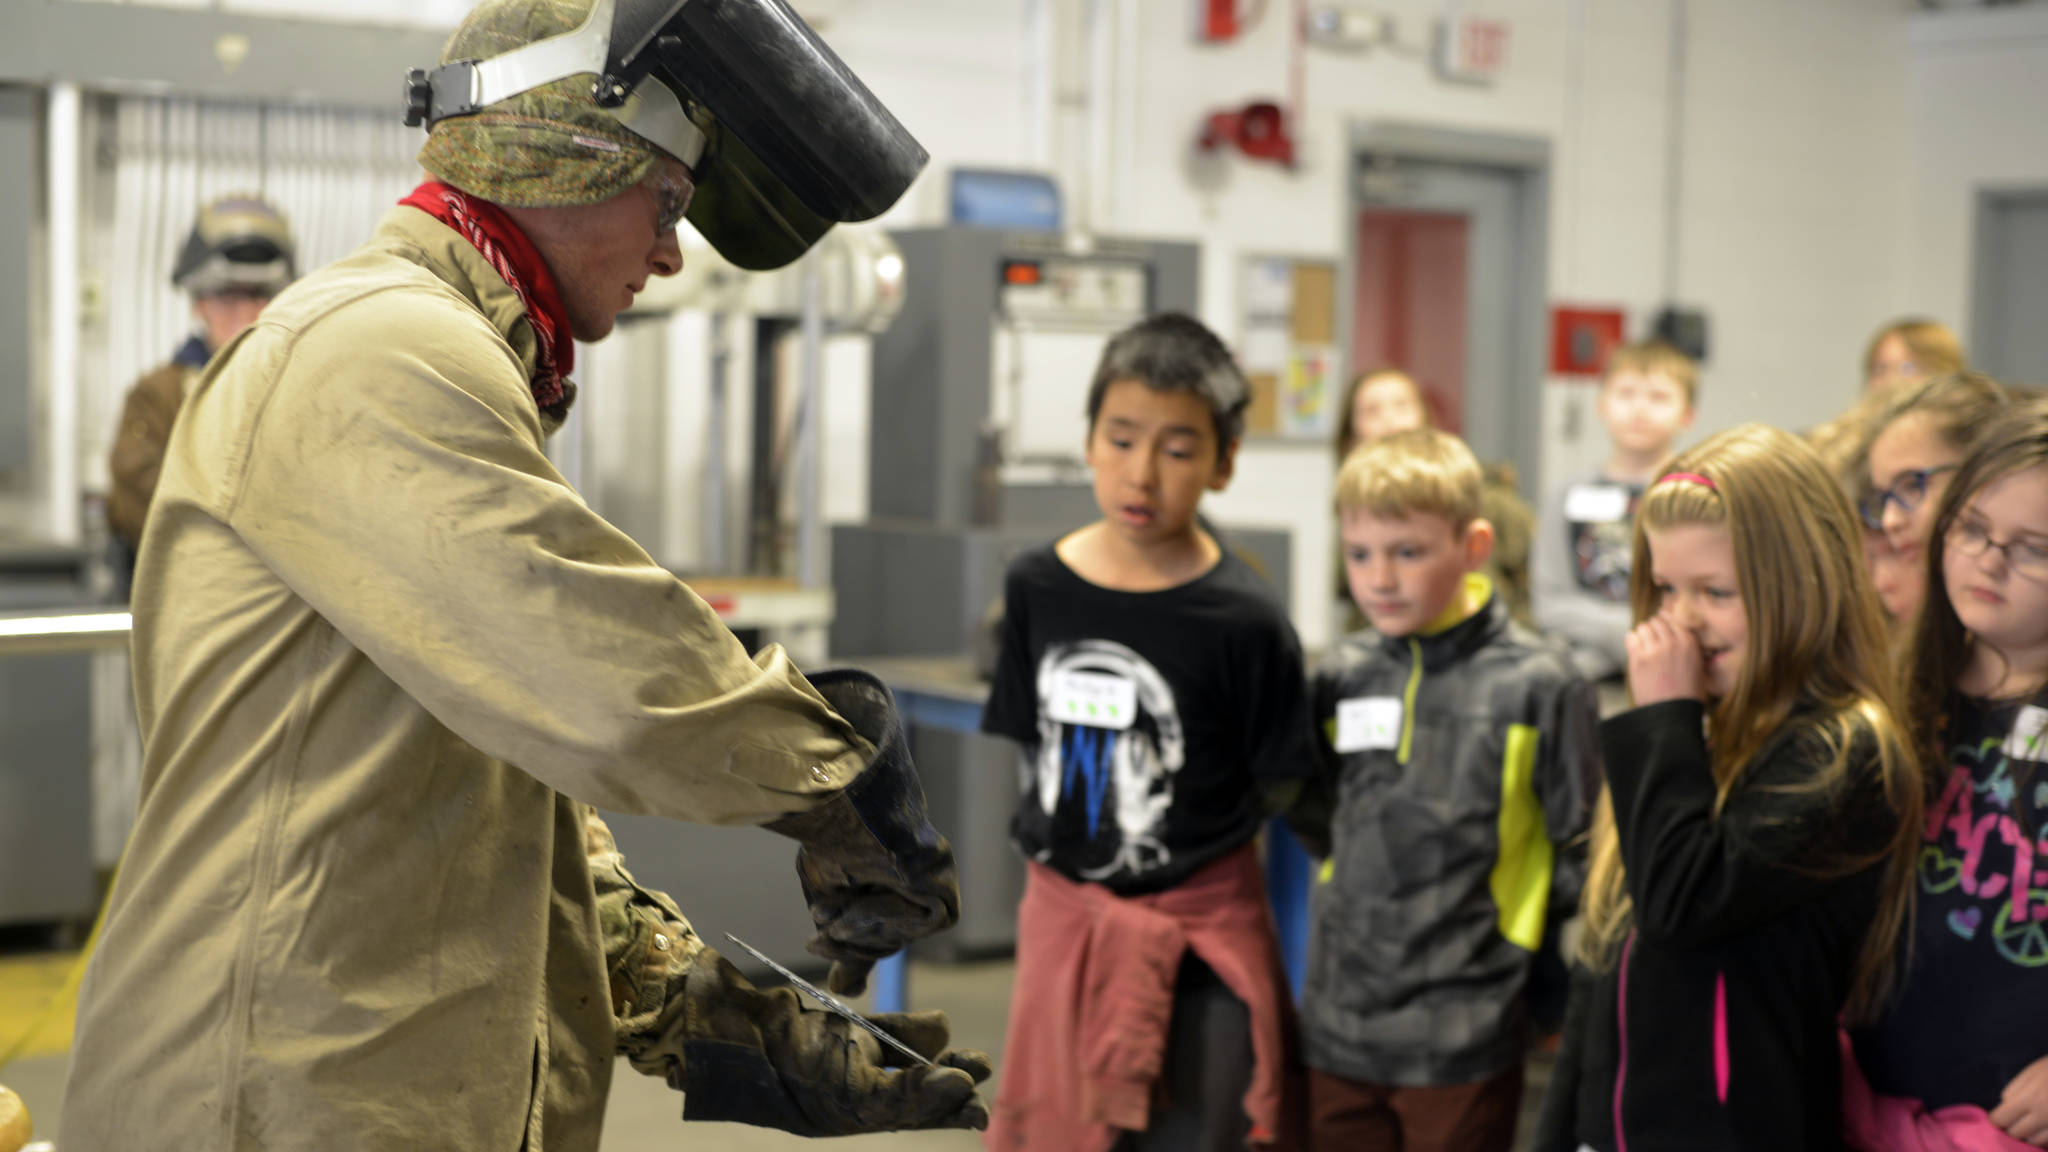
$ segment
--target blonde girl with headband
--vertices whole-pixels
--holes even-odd
[[[1909,705],[1919,749],[1930,766],[1926,815],[1913,844],[1918,886],[1910,959],[1896,1000],[1875,1027],[1855,1032],[1856,1055],[1879,1100],[1874,1121],[1903,1105],[1952,1131],[1973,1131],[1970,1148],[2048,1145],[2048,835],[2048,552],[2048,400],[2032,399],[2013,404],[1987,426],[1955,474],[1933,520],[1928,549],[1928,594],[1909,652]],[[1883,1136],[1886,1148],[1911,1145]]]
[[[1719,434],[1680,456],[1645,491],[1634,526],[1627,678],[1635,707],[1601,725],[1608,786],[1596,810],[1580,960],[1564,1047],[1546,1106],[1539,1148],[1604,1152],[1677,1148],[1813,1152],[1841,1147],[1839,1015],[1864,1013],[1883,999],[1910,899],[1910,843],[1917,837],[1922,790],[1901,722],[1884,624],[1864,566],[1858,526],[1846,495],[1813,451],[1789,434],[1751,423]]]

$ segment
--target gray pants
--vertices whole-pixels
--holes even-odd
[[[1146,1131],[1125,1133],[1116,1146],[1117,1152],[1243,1152],[1250,1125],[1242,1101],[1251,1081],[1253,1065],[1249,1010],[1191,950],[1184,956],[1177,978],[1162,1078],[1162,1100],[1155,1104]]]

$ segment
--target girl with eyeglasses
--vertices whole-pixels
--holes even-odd
[[[1905,1120],[1977,1133],[1955,1146],[1972,1149],[2048,1145],[2048,819],[2048,561],[2048,399],[2019,400],[1992,422],[1955,472],[1933,520],[1927,569],[1931,589],[1909,647],[1908,711],[1927,773],[1926,817],[1915,853],[1918,902],[1902,991],[1876,1027],[1855,1033],[1856,1054],[1878,1098],[1866,1117],[1865,1146],[1897,1148]]]
[[[1908,627],[1926,592],[1924,559],[1933,512],[1952,475],[1988,420],[2007,407],[2008,392],[1994,380],[1976,373],[1958,373],[1938,377],[1904,391],[1874,422],[1864,453],[1867,487],[1859,494],[1858,511],[1868,533],[1866,556],[1883,608],[1901,630]]]

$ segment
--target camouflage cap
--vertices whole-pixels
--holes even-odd
[[[475,114],[435,122],[418,158],[422,167],[437,178],[485,201],[516,207],[565,207],[598,203],[614,197],[645,178],[661,151],[596,104],[590,92],[592,76],[567,76],[489,106]],[[580,26],[591,10],[593,0],[485,0],[471,12],[444,47],[441,63],[490,58],[534,42],[567,33]]]

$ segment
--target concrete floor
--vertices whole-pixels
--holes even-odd
[[[688,1149],[716,1149],[722,1152],[787,1152],[819,1146],[813,1141],[738,1125],[711,1124],[681,1125],[681,1097],[659,1080],[642,1076],[620,1062],[607,1111],[603,1152],[676,1152]],[[912,1005],[949,1012],[956,1046],[981,1048],[1000,1060],[1001,1041],[1007,1022],[1013,967],[1008,961],[960,965],[912,965]],[[23,1059],[0,1072],[0,1081],[21,1095],[36,1121],[36,1139],[62,1143],[57,1121],[68,1057],[62,1054]],[[885,1134],[845,1139],[831,1146],[855,1152],[968,1152],[981,1148],[977,1134],[959,1131]],[[1531,1061],[1524,1103],[1524,1140],[1548,1079],[1548,1059]],[[985,1085],[984,1099],[993,1098],[992,1089]]]

